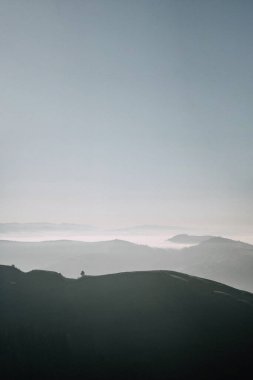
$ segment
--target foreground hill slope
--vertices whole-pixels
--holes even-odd
[[[174,272],[161,271],[125,273],[111,275],[81,278],[77,280],[67,279],[55,272],[35,271],[24,273],[14,267],[0,266],[0,347],[1,373],[4,379],[98,379],[151,379],[187,379],[191,377],[198,379],[230,379],[245,378],[246,371],[251,369],[251,355],[253,347],[253,295],[229,287],[222,284]]]

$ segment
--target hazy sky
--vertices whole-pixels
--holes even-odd
[[[250,226],[253,222],[253,2],[245,0],[115,0],[91,1],[79,0],[0,0],[0,125],[1,131],[0,154],[0,222],[79,222],[101,226],[117,226],[143,224],[207,225]]]

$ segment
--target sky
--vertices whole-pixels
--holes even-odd
[[[107,227],[116,227],[143,224],[202,226],[219,226],[237,229],[250,229],[253,224],[253,43],[253,2],[245,0],[127,0],[67,0],[0,0],[0,185],[0,222],[58,222],[79,223]]]

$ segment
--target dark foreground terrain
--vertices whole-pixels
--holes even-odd
[[[176,379],[252,379],[253,331],[253,295],[218,283],[170,271],[136,272],[93,277],[86,277],[76,280],[67,279],[54,272],[38,271],[24,273],[13,267],[0,266],[0,371],[2,379],[32,379],[36,380],[87,379],[151,380]]]

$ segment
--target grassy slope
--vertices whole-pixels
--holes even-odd
[[[229,378],[243,378],[242,372],[249,368],[253,344],[253,295],[229,287],[218,283],[169,271],[136,272],[83,278],[78,280],[67,279],[54,272],[35,271],[24,273],[12,267],[0,266],[0,343],[1,371],[5,379],[25,377],[27,379],[132,379],[186,379],[193,375],[196,379]]]

